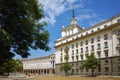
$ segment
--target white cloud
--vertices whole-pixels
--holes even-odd
[[[85,7],[87,2],[88,4],[88,1],[86,0],[39,0],[39,3],[41,3],[45,6],[43,7],[44,9],[45,15],[45,19],[44,20],[53,25],[57,22],[56,16],[57,18],[59,16],[66,11],[71,10],[72,9],[72,5],[74,4],[74,8],[80,9],[79,13],[77,15],[79,16],[76,16],[76,18],[78,21],[87,20],[89,21],[88,24],[89,25],[91,26],[92,25],[99,21],[101,21],[101,18],[100,20],[98,16],[92,9],[86,8]]]
[[[43,9],[44,7],[46,17],[45,18],[46,21],[53,25],[54,25],[54,24],[56,21],[56,17],[63,13],[64,12],[68,10],[71,10],[72,8],[72,4],[78,2],[80,2],[80,4],[75,5],[75,8],[82,7],[83,7],[83,5],[82,0],[78,1],[79,0],[52,0],[54,1],[48,0],[39,0],[39,3],[42,3],[44,5]]]

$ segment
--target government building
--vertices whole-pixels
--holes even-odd
[[[107,75],[120,76],[120,14],[112,17],[111,18],[101,22],[97,24],[86,29],[84,29],[80,26],[78,24],[76,19],[73,14],[70,25],[66,27],[63,26],[61,32],[61,37],[56,40],[55,43],[55,58],[56,63],[55,66],[55,70],[56,74],[64,74],[64,71],[61,71],[60,69],[62,65],[62,64],[66,62],[65,59],[66,55],[65,50],[67,46],[68,48],[68,61],[72,67],[72,68],[69,72],[70,75],[87,75],[91,74],[91,70],[86,69],[82,70],[79,69],[80,65],[86,60],[86,56],[92,54],[99,60],[100,64],[100,66],[96,69],[95,69],[94,73],[97,75]]]
[[[55,70],[54,72],[55,64],[55,56],[56,55],[52,54],[47,56],[34,58],[29,59],[25,59],[21,60],[23,64],[23,72],[26,74],[39,74],[37,75],[46,74],[54,74]]]

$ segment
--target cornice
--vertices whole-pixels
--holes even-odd
[[[88,37],[88,36],[94,35],[98,33],[100,33],[104,31],[107,31],[117,26],[120,26],[120,22],[110,25],[108,27],[101,29],[100,30],[93,32],[83,36],[85,36],[79,37],[75,39],[74,40],[68,41],[66,43],[62,43],[63,44],[57,45],[57,46],[54,46],[56,48],[71,43],[71,42],[75,42],[75,41]],[[72,36],[69,36],[69,37],[64,38],[65,39],[68,38]],[[72,35],[75,36],[76,34]],[[63,39],[61,40],[62,41]],[[77,33],[78,34],[78,33]]]

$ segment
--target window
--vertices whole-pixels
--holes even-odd
[[[94,32],[94,30],[90,31],[93,32]]]
[[[74,61],[74,56],[72,56],[72,61]]]
[[[78,54],[78,49],[76,49],[76,54]]]
[[[108,27],[106,26],[108,25],[104,25],[104,28]]]
[[[120,22],[120,19],[118,19],[117,22]]]
[[[118,63],[120,64],[120,59],[118,59]]]
[[[61,47],[61,51],[62,53],[62,49]]]
[[[88,52],[88,47],[86,47],[86,52]]]
[[[98,72],[101,72],[101,67],[98,67]]]
[[[101,58],[101,52],[98,52],[98,58]]]
[[[76,60],[78,61],[78,56],[76,56]]]
[[[118,68],[118,72],[120,72],[120,65]]]
[[[72,50],[72,55],[74,55],[74,50]]]
[[[100,44],[97,44],[98,50],[101,48]]]
[[[72,45],[72,50],[74,47],[74,45]]]
[[[120,39],[118,39],[118,44],[120,44]]]
[[[109,70],[109,68],[107,67],[105,67],[105,72],[108,72]]]
[[[94,45],[91,46],[91,51],[95,50],[94,49]]]
[[[88,45],[88,40],[86,40],[86,45]]]
[[[100,30],[100,28],[97,28],[97,30]]]
[[[61,52],[61,56],[62,58],[62,54]]]
[[[108,48],[108,42],[104,42],[104,48]]]
[[[83,48],[81,48],[81,53],[83,53]]]
[[[120,30],[118,30],[118,35],[120,35]]]
[[[83,55],[81,55],[81,60],[83,60]]]
[[[120,56],[120,49],[118,49],[118,53]]]
[[[83,46],[83,42],[79,43],[82,45],[80,46]]]
[[[105,60],[105,64],[108,64],[108,60]]]
[[[76,69],[76,72],[78,72],[78,69]]]
[[[87,59],[88,54],[85,54],[85,55]]]
[[[78,43],[76,43],[76,48],[78,48]]]
[[[108,35],[106,33],[104,36],[104,40],[107,40],[108,39]]]
[[[92,38],[91,41],[91,43],[94,43],[94,38]]]
[[[105,52],[105,57],[108,57],[108,50],[103,52]]]
[[[83,37],[83,34],[81,34],[81,37]]]
[[[97,37],[97,42],[101,41],[100,40],[100,36]]]

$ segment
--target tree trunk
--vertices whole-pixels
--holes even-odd
[[[67,71],[65,71],[66,75],[67,77]]]
[[[9,72],[7,72],[8,74],[9,77]]]
[[[94,69],[92,69],[92,78],[94,75]]]

